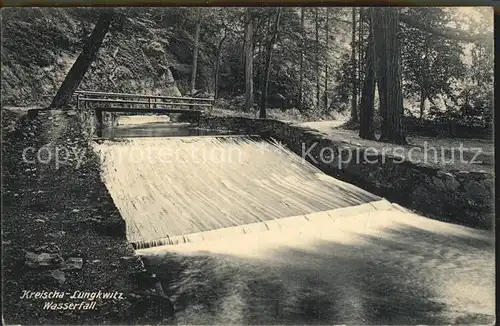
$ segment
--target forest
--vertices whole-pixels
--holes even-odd
[[[292,111],[305,120],[321,120],[338,114],[348,117],[347,127],[359,130],[359,137],[404,144],[406,131],[427,125],[448,126],[450,130],[491,130],[493,103],[493,12],[490,7],[365,7],[268,7],[254,8],[232,7],[158,7],[154,8],[115,8],[111,9],[83,8],[57,9],[24,14],[22,9],[13,9],[5,13],[4,39],[2,58],[7,68],[2,81],[2,91],[9,100],[16,79],[23,80],[16,72],[20,65],[52,66],[65,49],[77,59],[66,76],[50,77],[55,85],[45,91],[44,97],[56,96],[51,101],[51,107],[64,107],[78,87],[111,91],[170,92],[195,95],[215,97],[217,106],[265,118],[269,109]],[[23,45],[28,46],[27,53],[44,48],[45,53],[36,54],[35,62],[46,58],[46,63],[24,63]],[[44,30],[40,40],[19,41],[23,33],[33,33],[37,26]]]

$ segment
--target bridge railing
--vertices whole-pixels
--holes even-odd
[[[176,107],[183,108],[187,111],[194,109],[204,111],[209,110],[210,112],[213,107],[214,99],[212,98],[180,97],[124,93],[99,92],[93,91],[76,91],[75,94],[77,98],[77,108],[93,106],[92,104],[97,104],[102,107],[117,109],[120,108],[126,109],[126,106],[131,109],[147,108],[148,109],[164,109],[170,107]]]

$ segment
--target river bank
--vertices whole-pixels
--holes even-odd
[[[30,120],[25,116],[15,123],[15,128],[3,137],[3,213],[2,238],[4,277],[3,298],[4,324],[61,324],[158,323],[167,321],[172,313],[172,307],[155,278],[146,272],[141,260],[136,256],[125,235],[125,224],[101,180],[99,159],[90,146],[90,133],[84,120],[72,111],[45,111]],[[72,297],[76,290],[82,293],[119,293],[109,298]],[[26,290],[36,294],[32,297],[26,296]],[[56,292],[62,295],[42,295]]]

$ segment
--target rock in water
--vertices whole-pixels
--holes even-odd
[[[63,271],[59,270],[54,270],[52,271],[51,272],[51,276],[58,281],[60,285],[63,285],[65,282],[66,281],[65,274]]]
[[[62,269],[65,270],[78,270],[82,269],[83,265],[83,259],[78,257],[71,257],[66,260],[65,265]]]
[[[58,254],[54,254],[46,253],[37,254],[30,252],[26,251],[26,265],[37,268],[40,267],[44,267],[55,268],[59,267],[64,263],[64,259]]]

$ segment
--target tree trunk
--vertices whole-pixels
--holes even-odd
[[[265,23],[263,25],[267,24],[267,26],[264,33],[266,36],[271,35],[271,38],[265,37],[263,34],[260,43],[261,48],[262,58],[259,62],[259,68],[258,75],[260,78],[258,79],[259,83],[258,85],[259,93],[258,92],[259,98],[259,105],[261,105],[262,99],[264,92],[265,83],[266,77],[266,65],[267,61],[268,45],[271,41],[272,35],[272,21],[270,16],[266,21],[264,18]],[[259,106],[259,112],[261,110]]]
[[[300,25],[301,35],[300,61],[299,78],[299,93],[298,106],[300,112],[303,108],[303,84],[304,64],[305,38],[304,19],[305,11],[304,7],[301,7]]]
[[[379,100],[379,114],[381,118],[381,139],[385,139],[387,137],[385,133],[387,129],[386,107],[387,109],[386,89],[387,55],[389,55],[386,51],[386,46],[385,31],[386,25],[384,13],[385,8],[372,8],[371,12],[372,16],[372,26],[374,39],[375,61],[375,71]]]
[[[356,50],[355,52],[356,44],[356,9],[354,6],[352,9],[352,25],[351,54],[351,69],[352,67],[351,76],[352,89],[351,106],[351,122],[358,122],[357,103],[357,97],[358,89],[356,69],[357,66],[356,61]]]
[[[216,67],[215,66],[214,79],[214,99],[217,99],[218,97],[218,87],[219,83],[220,67],[219,56],[217,56]]]
[[[248,8],[246,13],[247,17],[245,33],[245,43],[244,47],[245,63],[245,111],[248,112],[252,110],[254,101],[253,94],[253,48],[254,18],[250,8]]]
[[[365,139],[375,139],[373,124],[374,103],[375,87],[375,51],[373,33],[370,29],[368,38],[368,42],[366,50],[365,63],[366,61],[365,71],[365,75],[363,84],[359,115],[360,125],[359,137]],[[374,10],[370,8],[369,10]]]
[[[393,7],[387,7],[385,8],[374,8],[375,15],[374,26],[374,38],[376,50],[378,83],[382,121],[381,141],[386,141],[398,144],[406,144],[402,122],[403,116],[403,101],[401,83],[401,57],[399,39],[399,26],[398,9]]]
[[[364,22],[363,18],[364,10],[363,8],[359,8],[359,17],[358,21],[359,25],[358,30],[358,66],[358,75],[357,79],[358,93],[358,97],[360,100],[362,96],[363,68],[364,68],[363,61],[363,40],[364,26]]]
[[[257,49],[257,57],[256,55],[257,61],[256,76],[261,78],[257,78],[257,83],[256,88],[261,92],[262,92],[262,88],[263,82],[264,77],[262,77],[264,68],[263,70],[264,63],[262,63],[263,50],[262,49],[262,39],[261,39],[255,41]],[[257,40],[257,35],[256,38]]]
[[[421,88],[420,99],[420,115],[419,119],[422,120],[423,120],[425,106],[426,96],[424,89],[425,88]]]
[[[260,109],[259,118],[266,118],[266,108],[268,92],[269,79],[270,75],[271,66],[272,50],[276,41],[278,33],[280,19],[281,13],[281,8],[278,7],[276,16],[272,38],[268,44],[266,60],[265,73],[265,79],[264,83],[263,90],[261,97]]]
[[[316,76],[316,106],[319,107],[320,105],[320,73],[319,52],[319,23],[318,12],[319,10],[317,6],[315,9],[315,54]]]
[[[427,89],[427,79],[428,65],[428,61],[429,43],[431,38],[429,37],[426,41],[424,45],[424,52],[423,65],[424,69],[421,73],[420,87],[421,91],[420,98],[420,120],[422,120],[424,115],[425,106],[425,102],[427,97],[426,87]]]
[[[328,67],[327,60],[325,60],[325,70],[324,91],[324,110],[327,110],[328,106]],[[328,57],[329,51],[329,11],[327,6],[326,8],[326,23],[325,27],[326,43],[326,51]]]
[[[196,9],[196,26],[194,42],[193,55],[192,69],[191,80],[191,94],[194,94],[195,92],[196,83],[197,65],[198,54],[199,42],[200,27],[201,21],[201,8],[199,7],[197,8]]]
[[[227,36],[227,29],[224,29],[224,34],[220,41],[219,42],[217,47],[216,60],[215,72],[214,81],[214,99],[217,99],[218,97],[219,75],[220,75],[220,57],[222,50],[223,44]]]
[[[91,64],[95,61],[97,54],[108,31],[114,17],[114,12],[108,10],[101,14],[97,23],[95,26],[89,39],[84,46],[80,54],[71,68],[52,101],[49,107],[52,108],[59,108],[67,106],[69,103],[73,94],[79,86]]]

